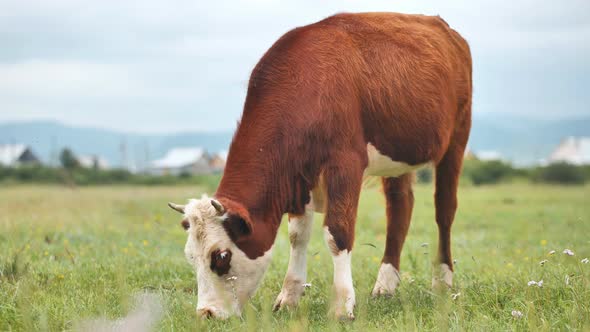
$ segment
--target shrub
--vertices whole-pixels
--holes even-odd
[[[514,176],[516,172],[511,165],[498,160],[488,161],[481,161],[474,160],[464,163],[463,176],[469,178],[473,184],[477,185],[490,184],[495,184]]]
[[[61,164],[63,168],[70,169],[72,169],[80,167],[79,161],[78,160],[71,150],[67,148],[64,148],[61,152],[59,158]]]
[[[533,180],[537,182],[564,184],[582,184],[587,180],[584,168],[570,164],[561,162],[563,163],[556,163],[543,167],[538,168],[534,174]]]
[[[420,183],[431,183],[433,179],[433,169],[430,167],[426,167],[428,168],[423,168],[417,171],[416,173],[417,181]]]
[[[590,180],[590,165],[582,165],[584,166],[580,166],[580,168],[584,175],[585,179],[585,181],[589,182]]]
[[[209,191],[214,191],[220,180],[221,174],[198,175],[182,174],[178,176],[170,175],[158,176],[147,174],[134,174],[126,170],[121,169],[99,170],[101,169],[75,167],[70,169],[49,167],[38,165],[24,165],[17,167],[5,167],[0,165],[0,183],[33,183],[60,184],[69,186],[80,185],[78,186],[94,185],[117,184],[158,185],[195,184]]]

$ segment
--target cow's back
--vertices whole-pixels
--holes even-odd
[[[440,161],[457,131],[463,128],[469,131],[470,118],[468,109],[471,93],[471,60],[466,42],[441,19],[436,17],[387,13],[368,13],[364,14],[339,14],[316,23],[291,30],[280,38],[264,55],[252,71],[241,121],[231,144],[225,174],[220,188],[222,194],[230,196],[239,191],[248,191],[245,179],[267,172],[272,178],[271,182],[278,183],[294,196],[287,211],[297,213],[302,211],[310,190],[314,187],[325,164],[338,158],[344,150],[367,154],[367,145],[372,144],[378,151],[392,160],[412,166],[432,162],[436,164]],[[263,199],[250,205],[264,205]],[[291,184],[294,176],[298,179],[296,185]],[[277,173],[278,169],[290,171]]]
[[[365,13],[360,14],[339,14],[317,23],[318,29],[335,28],[346,32],[356,49],[341,51],[345,56],[360,57],[362,65],[355,81],[360,99],[364,133],[366,140],[376,146],[379,151],[392,159],[414,165],[441,159],[458,126],[465,125],[464,117],[470,117],[464,106],[471,101],[471,59],[468,45],[463,38],[439,17],[390,13]]]

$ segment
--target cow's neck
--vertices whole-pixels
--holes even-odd
[[[309,202],[309,189],[308,181],[303,180],[299,170],[293,166],[289,159],[290,154],[282,145],[280,135],[274,135],[275,131],[267,125],[261,124],[264,128],[266,135],[259,135],[250,127],[245,127],[242,121],[231,145],[224,174],[216,193],[216,197],[226,198],[241,204],[248,210],[253,224],[252,241],[256,242],[255,248],[240,248],[244,250],[255,250],[247,256],[260,256],[273,245],[283,213],[303,213],[305,204]]]

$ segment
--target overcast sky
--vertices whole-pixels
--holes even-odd
[[[470,42],[474,63],[474,112],[507,112],[527,116],[549,118],[590,114],[590,0],[432,1],[279,1],[267,0],[245,1],[160,1],[0,0],[0,122],[45,119],[56,120],[67,124],[100,127],[139,132],[170,132],[184,130],[232,130],[241,113],[249,74],[259,58],[276,39],[292,28],[314,22],[337,12],[388,11],[440,15]]]

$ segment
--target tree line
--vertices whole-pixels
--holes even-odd
[[[563,162],[550,164],[541,166],[521,167],[515,167],[507,162],[498,160],[486,161],[472,159],[464,161],[460,182],[463,184],[471,184],[476,186],[502,183],[514,181],[527,181],[533,183],[560,184],[571,185],[582,185],[587,182],[590,182],[590,165],[585,165],[579,166]],[[423,169],[417,172],[417,178],[419,182],[429,183],[433,180],[433,169]]]
[[[0,166],[0,183],[26,183],[59,184],[74,186],[116,184],[143,185],[161,185],[194,184],[211,189],[215,188],[220,179],[221,174],[209,175],[193,175],[187,174],[158,176],[140,173],[133,173],[124,169],[100,169],[97,164],[90,167],[83,167],[71,150],[66,148],[62,150],[59,156],[60,166],[53,167],[36,164],[13,167]],[[491,161],[483,161],[475,159],[464,160],[461,178],[461,184],[484,185],[521,180],[537,183],[580,185],[590,181],[590,165],[580,166],[564,163],[556,163],[547,165],[524,168],[515,167],[507,162],[497,160]],[[417,171],[417,182],[428,183],[434,179],[432,167]]]

